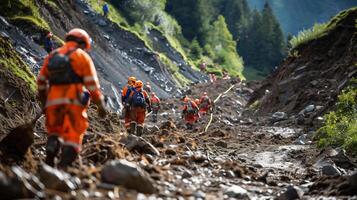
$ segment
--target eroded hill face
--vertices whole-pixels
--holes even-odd
[[[337,22],[336,27],[326,33],[322,37],[303,44],[292,50],[293,55],[287,58],[273,74],[262,83],[262,87],[256,91],[251,100],[251,104],[257,100],[261,103],[260,112],[265,113],[280,111],[296,114],[309,105],[321,106],[319,113],[323,113],[331,108],[336,100],[337,96],[344,88],[353,77],[357,77],[356,58],[357,47],[356,26],[357,9],[352,9],[340,14],[341,18]]]
[[[156,49],[151,50],[146,45],[138,36],[122,28],[94,11],[89,5],[82,1],[76,1],[75,6],[70,5],[67,1],[56,1],[55,5],[42,1],[38,1],[34,0],[33,3],[38,9],[36,13],[46,23],[44,28],[39,28],[27,19],[13,20],[14,17],[5,17],[2,21],[9,24],[8,27],[3,26],[0,31],[7,34],[16,48],[20,46],[27,51],[28,56],[36,61],[35,72],[39,67],[46,53],[42,48],[34,49],[30,43],[17,43],[25,38],[29,38],[42,46],[46,32],[44,29],[48,26],[54,34],[63,40],[66,33],[71,29],[77,27],[85,29],[93,39],[93,46],[91,54],[99,74],[102,88],[105,94],[112,98],[113,105],[117,108],[119,103],[116,97],[120,90],[126,83],[128,76],[135,76],[144,82],[150,82],[152,87],[160,97],[168,97],[173,94],[180,94],[180,87],[184,85],[178,79],[178,73],[186,81],[198,82],[207,79],[204,75],[194,70],[182,59],[171,60],[177,65],[177,72],[173,75],[173,69],[163,63],[155,54]],[[174,58],[181,58],[178,52],[162,52],[160,48],[161,53],[173,55]],[[166,40],[161,39],[156,41],[158,43],[162,42],[161,46],[165,46],[169,45]],[[10,8],[5,6],[6,9],[18,9],[12,1]],[[18,12],[27,12],[27,8]]]

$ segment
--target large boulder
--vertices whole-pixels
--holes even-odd
[[[39,171],[39,175],[40,179],[44,184],[46,188],[59,191],[65,192],[69,192],[78,188],[80,183],[76,179],[72,177],[67,173],[51,167],[45,164],[44,164],[40,167]]]
[[[119,160],[115,160],[107,163],[101,171],[101,177],[103,182],[112,184],[121,185],[129,189],[132,189],[142,193],[146,193],[151,194],[156,191],[154,184],[154,182],[149,175],[149,174],[133,163],[123,159]]]
[[[140,137],[138,137],[134,135],[129,135],[126,137],[121,139],[120,142],[130,151],[132,151],[144,154],[149,154],[159,156],[160,154],[160,153],[152,144]]]
[[[11,168],[11,176],[7,177],[6,175],[1,172],[0,173],[0,195],[1,199],[10,199],[31,198],[41,198],[45,197],[43,192],[44,186],[39,180],[37,177],[24,171],[23,169],[17,166],[15,166]]]

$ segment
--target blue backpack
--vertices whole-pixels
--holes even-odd
[[[132,97],[132,105],[135,107],[144,107],[145,109],[146,105],[145,98],[143,92],[139,92],[134,89],[135,90],[132,90],[134,93]]]

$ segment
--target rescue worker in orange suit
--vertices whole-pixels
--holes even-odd
[[[123,110],[124,120],[124,124],[127,131],[130,132],[130,124],[131,120],[130,113],[130,106],[128,102],[129,98],[129,96],[131,92],[134,88],[135,82],[136,82],[136,78],[134,77],[129,77],[128,80],[127,84],[122,90],[122,98],[121,96],[122,103],[124,107]]]
[[[157,122],[157,116],[160,109],[160,102],[161,102],[159,98],[158,98],[154,92],[151,93],[151,97],[150,101],[151,100],[152,116],[152,122]]]
[[[52,52],[46,57],[37,79],[38,91],[38,96],[43,106],[46,118],[46,126],[48,137],[46,148],[46,163],[52,166],[55,166],[55,157],[57,157],[60,151],[62,152],[59,160],[58,167],[64,169],[71,164],[76,158],[81,148],[83,136],[88,127],[88,123],[86,110],[88,106],[89,97],[97,106],[98,115],[104,118],[107,113],[103,96],[101,92],[99,83],[95,67],[91,58],[87,52],[91,47],[91,40],[86,31],[76,28],[68,32],[65,39],[65,44]]]
[[[189,98],[187,97],[183,98],[184,104],[182,111],[182,115],[185,120],[187,129],[192,129],[194,124],[199,118],[199,109],[195,102]]]
[[[207,94],[207,92],[204,92],[199,101],[200,102],[199,105],[200,110],[199,108],[200,115],[201,114],[206,114],[212,109],[213,103],[212,101]]]
[[[135,134],[133,135],[141,136],[143,132],[145,118],[146,116],[146,111],[150,112],[151,110],[151,104],[150,99],[147,93],[143,88],[143,84],[141,80],[137,81],[136,81],[134,89],[131,92],[129,98],[129,103],[131,112],[130,113],[131,118],[130,129],[130,134]]]

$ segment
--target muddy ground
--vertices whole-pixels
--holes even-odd
[[[72,177],[80,178],[80,184],[71,192],[61,192],[48,189],[44,190],[45,198],[52,198],[57,197],[80,199],[84,198],[99,199],[144,199],[149,197],[153,199],[226,199],[230,198],[247,199],[271,199],[276,198],[287,190],[305,199],[314,199],[331,196],[341,198],[353,198],[356,190],[356,185],[350,181],[349,175],[355,170],[353,162],[344,155],[337,156],[330,153],[337,150],[323,151],[318,150],[311,141],[311,135],[307,135],[304,127],[287,127],[270,125],[270,119],[263,117],[256,117],[244,106],[253,91],[242,84],[232,81],[220,81],[213,84],[203,84],[195,86],[189,93],[193,97],[197,97],[205,90],[213,100],[233,84],[234,88],[220,98],[215,105],[212,123],[207,132],[203,132],[210,116],[204,116],[193,130],[186,130],[179,114],[179,109],[181,102],[177,99],[164,101],[163,109],[156,125],[147,121],[145,134],[141,137],[155,147],[133,147],[124,140],[129,140],[117,115],[113,114],[106,119],[98,119],[93,109],[89,111],[91,125],[85,137],[80,159],[68,171]],[[101,173],[102,168],[110,161],[116,159],[125,159],[136,164],[145,172],[142,176],[151,180],[155,190],[145,195],[136,191],[141,191],[141,187],[125,187],[104,183]],[[43,118],[36,125],[36,141],[24,161],[16,161],[5,155],[1,156],[1,171],[12,174],[10,167],[16,163],[28,172],[39,176],[44,158],[45,133],[43,129]],[[333,176],[323,175],[322,168],[326,163],[334,164],[341,174]],[[281,196],[280,199],[292,199],[291,196]],[[133,182],[138,186],[141,182]],[[306,139],[301,139],[302,134]],[[340,161],[336,162],[336,156]]]

